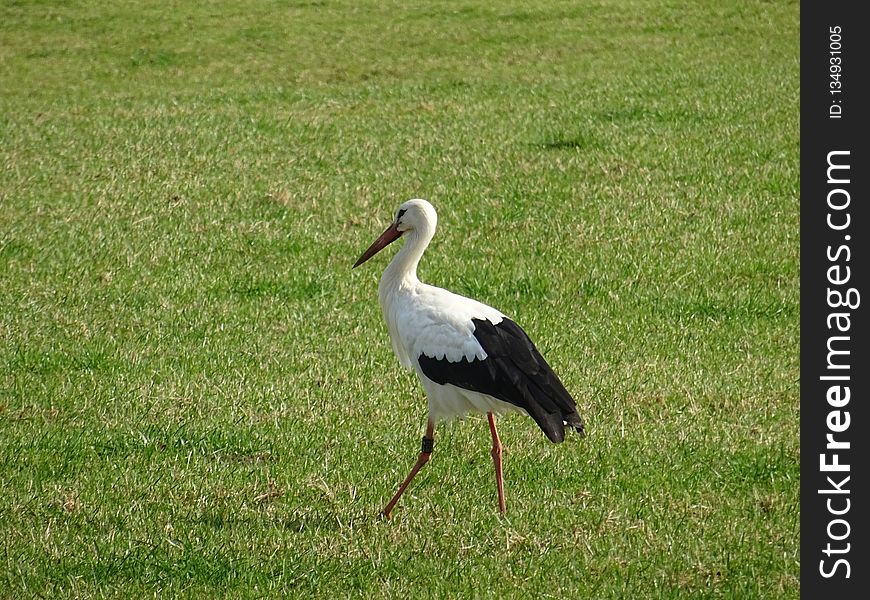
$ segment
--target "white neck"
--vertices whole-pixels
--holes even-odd
[[[384,271],[379,284],[379,294],[382,305],[386,294],[399,288],[406,287],[414,287],[420,283],[416,272],[420,260],[425,250],[428,246],[435,232],[435,226],[427,223],[422,227],[410,230],[404,235],[405,239],[404,244]]]

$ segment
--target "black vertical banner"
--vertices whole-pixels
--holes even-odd
[[[870,472],[867,467],[870,426],[867,409],[870,374],[867,319],[870,291],[866,286],[868,269],[867,239],[870,234],[867,205],[870,170],[867,118],[870,102],[866,89],[870,63],[870,23],[859,15],[859,3],[801,3],[801,468],[801,592],[806,598],[864,598],[870,588],[870,533],[867,524]]]

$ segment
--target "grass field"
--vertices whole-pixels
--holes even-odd
[[[385,2],[20,2],[0,8],[0,598],[276,597],[505,598],[798,598],[799,592],[799,5],[795,2],[671,2],[665,0]],[[422,387],[394,360],[377,302],[376,282],[392,251],[351,272],[350,265],[388,223],[400,201],[425,196],[439,209],[440,229],[420,268],[421,279],[497,306],[524,326],[577,399],[590,435],[555,446],[524,416],[502,418],[508,514],[498,516],[485,418],[439,426],[435,454],[387,522],[377,515],[415,459],[426,418]]]

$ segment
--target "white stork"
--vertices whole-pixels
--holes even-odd
[[[404,234],[407,241],[385,270],[379,284],[379,299],[388,328],[394,352],[403,366],[416,371],[428,396],[428,425],[418,460],[382,513],[389,518],[396,503],[419,470],[428,462],[434,445],[434,427],[438,421],[474,413],[487,413],[492,439],[492,458],[494,463],[500,512],[505,512],[501,454],[502,447],[496,428],[494,414],[515,411],[531,416],[553,443],[563,442],[565,424],[584,436],[584,427],[573,399],[523,330],[499,311],[479,302],[421,282],[416,275],[417,266],[436,229],[437,214],[427,200],[413,199],[402,204],[390,226],[356,261],[354,269]]]

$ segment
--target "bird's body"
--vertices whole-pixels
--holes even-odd
[[[409,200],[401,206],[393,223],[357,261],[356,267],[403,234],[407,241],[385,270],[379,283],[379,298],[395,354],[404,367],[415,370],[427,394],[429,413],[429,438],[436,422],[473,413],[488,414],[493,438],[493,459],[498,448],[497,472],[499,483],[500,508],[504,510],[501,476],[501,449],[492,415],[515,411],[531,416],[552,442],[562,442],[566,424],[583,434],[583,425],[572,398],[522,329],[498,310],[477,301],[419,281],[415,270],[436,229],[437,217],[434,209],[426,200]],[[422,465],[420,461],[385,511],[387,515],[407,484]]]
[[[431,377],[433,370],[423,368],[427,360],[454,365],[487,360],[488,354],[474,335],[475,330],[474,319],[485,319],[492,323],[500,323],[504,317],[500,312],[483,304],[434,286],[418,282],[395,290],[382,284],[380,298],[394,351],[402,365],[416,372],[427,394],[430,418],[436,422],[472,413],[503,412],[523,409],[485,394],[446,382],[440,383]]]

